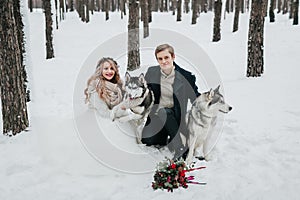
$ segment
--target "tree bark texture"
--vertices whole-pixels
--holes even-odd
[[[298,25],[298,19],[299,5],[299,0],[294,0],[293,6],[294,6],[293,12],[294,10],[293,19],[293,25]]]
[[[129,0],[129,16],[128,21],[129,19],[128,26],[128,60],[127,69],[130,71],[134,70],[140,67],[140,57],[139,46],[140,48],[139,39],[139,6],[137,1],[135,0]]]
[[[214,21],[213,36],[213,40],[211,41],[215,42],[219,41],[221,38],[221,30],[220,26],[221,22],[222,3],[222,0],[216,0],[214,6]]]
[[[149,36],[149,24],[148,19],[149,21],[148,5],[148,0],[140,0],[141,4],[141,15],[143,19],[142,18],[143,24],[143,37],[145,38]]]
[[[14,9],[14,16],[16,24],[17,29],[18,39],[19,48],[21,51],[21,57],[22,69],[22,73],[24,80],[24,91],[26,94],[26,102],[29,102],[30,100],[30,92],[31,91],[27,90],[27,82],[28,82],[27,78],[27,74],[25,69],[24,58],[26,51],[25,53],[25,48],[24,35],[25,35],[23,31],[24,24],[23,23],[21,14],[20,9],[20,0],[15,0],[13,1],[14,5],[13,7]]]
[[[275,22],[275,16],[274,12],[275,4],[275,0],[270,0],[269,15],[270,21],[271,23]]]
[[[192,20],[191,24],[196,24],[199,11],[199,0],[192,0]]]
[[[51,9],[51,5],[50,0],[43,0],[44,9],[46,26],[45,28],[46,40],[46,59],[49,59],[54,58],[53,40],[53,36],[52,32],[53,30],[52,25],[53,23]]]
[[[184,11],[185,13],[189,13],[190,10],[189,5],[190,0],[184,0]],[[178,0],[174,0],[176,1]]]
[[[181,21],[182,11],[182,0],[178,0],[177,3],[177,21]]]
[[[261,76],[264,70],[264,59],[263,55],[264,41],[264,12],[262,4],[264,4],[264,0],[252,0],[250,18],[249,26],[248,41],[248,50],[247,69],[246,76],[249,77],[256,77]]]
[[[26,99],[26,91],[24,88],[25,83],[24,76],[24,68],[22,62],[22,49],[20,49],[18,30],[14,12],[14,3],[17,3],[12,0],[8,0],[4,1],[0,1],[0,42],[1,46],[0,51],[0,79],[1,97],[2,107],[3,129],[3,135],[15,135],[26,129],[29,125],[27,110]]]
[[[236,32],[238,29],[239,21],[240,5],[240,0],[235,0],[235,8],[234,19],[233,28],[233,32]]]

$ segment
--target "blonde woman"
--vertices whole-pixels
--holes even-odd
[[[103,57],[105,58],[100,59],[97,65],[97,67],[93,75],[88,79],[87,83],[87,87],[84,91],[86,98],[86,103],[88,103],[90,108],[97,109],[98,113],[103,117],[111,118],[111,112],[112,108],[119,104],[123,98],[123,88],[122,90],[123,84],[120,78],[117,62],[111,58],[107,57]]]

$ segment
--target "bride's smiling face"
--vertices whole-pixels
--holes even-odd
[[[115,70],[114,69],[109,62],[105,62],[103,65],[103,70],[102,74],[105,79],[109,81],[112,80],[115,74]]]

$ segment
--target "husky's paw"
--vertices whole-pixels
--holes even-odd
[[[112,111],[114,110],[112,110],[109,115],[109,118],[113,121],[115,121],[115,113]]]
[[[185,160],[187,164],[188,165],[192,164],[192,159],[190,158],[188,158]]]
[[[123,123],[127,122],[128,120],[129,122],[128,117],[119,117],[121,118],[116,118],[117,121]]]
[[[137,145],[138,144],[142,144],[141,138],[136,138]]]

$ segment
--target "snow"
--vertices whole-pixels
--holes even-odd
[[[226,100],[234,109],[224,117],[219,140],[216,147],[215,157],[211,162],[198,161],[197,165],[206,167],[206,169],[192,172],[200,182],[207,182],[206,186],[192,185],[186,190],[181,188],[171,193],[164,191],[153,191],[151,185],[155,164],[171,154],[165,149],[146,148],[135,143],[132,127],[128,124],[115,123],[99,117],[85,106],[83,91],[87,79],[93,71],[98,59],[103,56],[115,57],[119,62],[121,74],[124,75],[126,63],[126,42],[127,16],[121,21],[119,13],[111,13],[110,20],[106,23],[103,13],[95,13],[88,24],[81,22],[76,13],[67,13],[66,20],[59,23],[59,29],[54,31],[54,41],[55,59],[45,60],[44,19],[42,10],[36,10],[32,13],[25,12],[25,29],[27,40],[27,68],[29,72],[32,100],[29,104],[30,124],[28,131],[13,137],[6,137],[0,134],[0,199],[65,199],[81,200],[86,199],[151,199],[160,200],[169,198],[178,199],[296,199],[300,185],[300,139],[299,130],[300,107],[298,102],[300,86],[298,76],[300,70],[298,66],[298,49],[300,45],[300,26],[292,26],[288,16],[277,15],[275,24],[271,24],[266,20],[265,33],[265,71],[261,78],[246,78],[248,14],[241,15],[239,31],[232,34],[233,15],[228,15],[222,22],[222,40],[216,44],[212,42],[213,13],[201,14],[196,25],[190,25],[191,16],[184,14],[182,22],[177,22],[171,13],[154,13],[149,38],[141,39],[142,47],[142,67],[132,74],[144,72],[148,66],[157,64],[153,54],[155,46],[161,43],[169,42],[175,47],[177,63],[196,73],[199,91],[203,92],[220,84]]]

